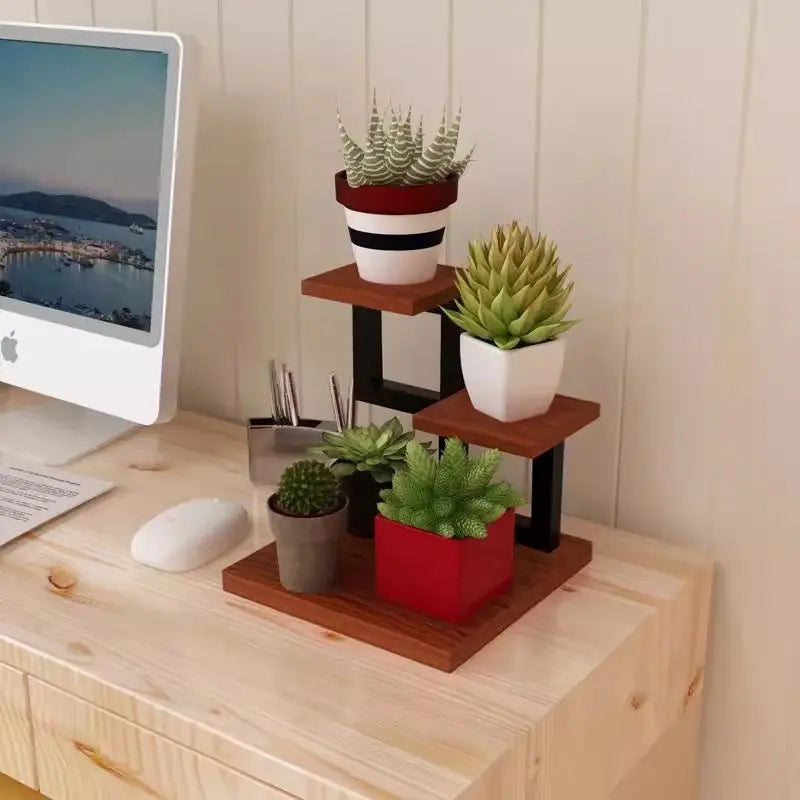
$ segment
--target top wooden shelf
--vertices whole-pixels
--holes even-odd
[[[368,282],[360,278],[355,264],[349,264],[303,280],[301,285],[302,295],[355,305],[376,310],[411,316],[428,311],[455,298],[457,294],[455,283],[455,268],[439,264],[435,278],[425,283],[402,285],[387,285]]]
[[[601,406],[597,403],[557,394],[548,413],[513,423],[505,423],[498,421],[475,410],[465,389],[414,414],[412,424],[414,429],[444,437],[457,437],[465,442],[532,459],[546,452],[599,417]]]

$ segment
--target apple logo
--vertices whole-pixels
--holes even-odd
[[[18,357],[17,348],[18,341],[14,337],[16,331],[12,331],[10,335],[3,338],[0,342],[0,353],[5,360],[12,363],[16,361]]]

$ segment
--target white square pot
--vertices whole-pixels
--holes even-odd
[[[503,350],[486,341],[462,333],[460,341],[461,366],[466,388],[473,406],[479,411],[500,421],[513,422],[545,413],[549,409],[559,384],[564,363],[565,345],[563,340],[559,339],[509,350]]]

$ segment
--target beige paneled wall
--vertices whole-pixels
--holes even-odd
[[[703,761],[703,800],[794,800],[799,780],[800,634],[776,622],[799,606],[800,586],[793,573],[800,556],[800,428],[795,419],[800,400],[800,319],[795,311],[800,287],[800,95],[795,87],[800,68],[800,5],[790,0],[296,0],[0,0],[0,18],[176,30],[196,37],[203,51],[201,117],[182,384],[183,405],[228,417],[243,417],[266,409],[268,357],[286,358],[299,373],[305,411],[327,415],[326,374],[349,372],[350,318],[346,307],[299,297],[299,280],[350,258],[343,217],[333,198],[332,173],[340,167],[334,115],[337,104],[353,130],[362,129],[372,86],[387,100],[414,104],[433,127],[444,104],[464,107],[463,143],[478,142],[477,155],[452,214],[446,245],[450,263],[462,262],[467,240],[515,216],[556,236],[566,259],[575,263],[576,310],[585,322],[570,335],[564,389],[603,402],[603,419],[567,447],[566,504],[570,511],[711,550],[720,562]],[[436,385],[436,319],[387,319],[385,370],[397,379]],[[525,465],[509,460],[506,473],[522,481]]]
[[[539,157],[537,174],[538,226],[558,240],[563,257],[574,264],[577,289],[574,304],[575,316],[583,320],[569,340],[569,354],[562,388],[565,392],[594,399],[602,404],[602,419],[569,444],[565,491],[574,512],[595,519],[613,519],[617,480],[629,278],[631,266],[633,184],[643,12],[640,0],[616,0],[610,3],[593,3],[582,0],[555,0],[544,7]]]

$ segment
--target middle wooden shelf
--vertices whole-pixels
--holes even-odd
[[[554,447],[598,418],[600,414],[600,407],[598,403],[557,394],[552,405],[545,414],[513,423],[500,422],[474,409],[465,389],[454,394],[434,403],[413,415],[412,424],[416,430],[442,437],[455,437],[469,443],[532,459],[536,458]]]

